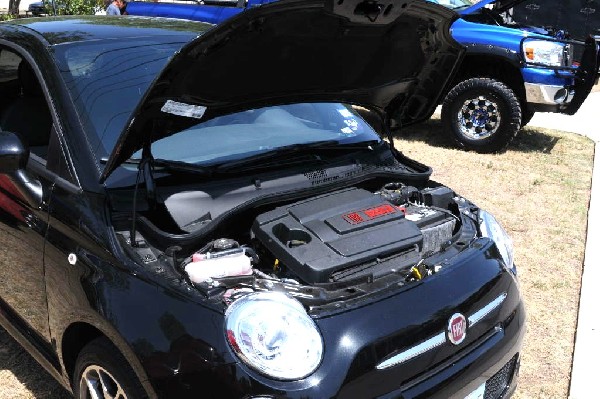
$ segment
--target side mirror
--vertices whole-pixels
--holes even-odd
[[[9,175],[13,174],[19,170],[24,169],[28,161],[29,155],[29,149],[25,146],[17,135],[11,132],[0,131],[0,173]]]
[[[34,208],[39,208],[43,202],[43,189],[41,183],[27,172],[26,167],[29,157],[29,149],[15,133],[10,132],[0,131],[0,174],[5,174],[12,182],[22,196],[22,198]]]

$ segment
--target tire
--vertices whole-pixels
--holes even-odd
[[[443,102],[441,118],[444,128],[451,132],[454,140],[460,147],[482,153],[491,153],[504,151],[521,127],[522,112],[520,102],[513,90],[500,81],[488,78],[471,78],[456,85],[448,94]]]
[[[524,109],[523,108],[522,113],[521,128],[525,127],[531,120],[535,114],[535,111],[531,111]]]
[[[101,398],[129,399],[148,398],[145,392],[127,361],[115,346],[106,337],[101,337],[92,341],[82,349],[75,364],[72,382],[73,391],[75,399],[89,399],[93,398],[89,390],[95,387],[99,393],[106,387],[107,395],[102,392]]]

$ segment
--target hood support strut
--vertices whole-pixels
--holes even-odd
[[[142,152],[142,158],[138,165],[138,170],[134,192],[132,211],[132,224],[130,230],[130,242],[132,247],[138,247],[136,236],[137,192],[138,193],[140,177],[143,176],[146,190],[146,199],[149,206],[150,210],[154,209],[156,204],[156,187],[152,171],[153,171],[153,163],[154,159],[151,153],[150,142],[146,141],[144,144]]]
[[[386,137],[393,152],[396,151],[393,135],[392,131],[390,127],[390,119],[387,112],[382,116],[383,121],[383,125],[385,137]],[[400,128],[401,130],[401,125]]]

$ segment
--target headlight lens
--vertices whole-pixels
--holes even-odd
[[[315,324],[298,301],[280,293],[267,292],[249,294],[236,301],[227,309],[225,321],[226,337],[231,347],[244,363],[256,370],[268,376],[282,380],[295,380],[303,378],[315,371],[321,361],[323,353],[323,344],[321,336]]]
[[[526,62],[558,67],[566,66],[567,67],[571,66],[572,57],[571,55],[572,51],[571,47],[567,44],[543,40],[524,40],[522,47],[523,55]]]
[[[513,245],[512,241],[506,232],[499,223],[492,215],[485,211],[481,210],[479,214],[480,218],[480,228],[483,236],[492,239],[495,243],[507,267],[513,270]]]

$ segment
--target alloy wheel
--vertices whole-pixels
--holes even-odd
[[[127,399],[127,396],[124,390],[119,383],[110,373],[100,366],[92,365],[85,369],[81,376],[80,382],[79,399]]]

